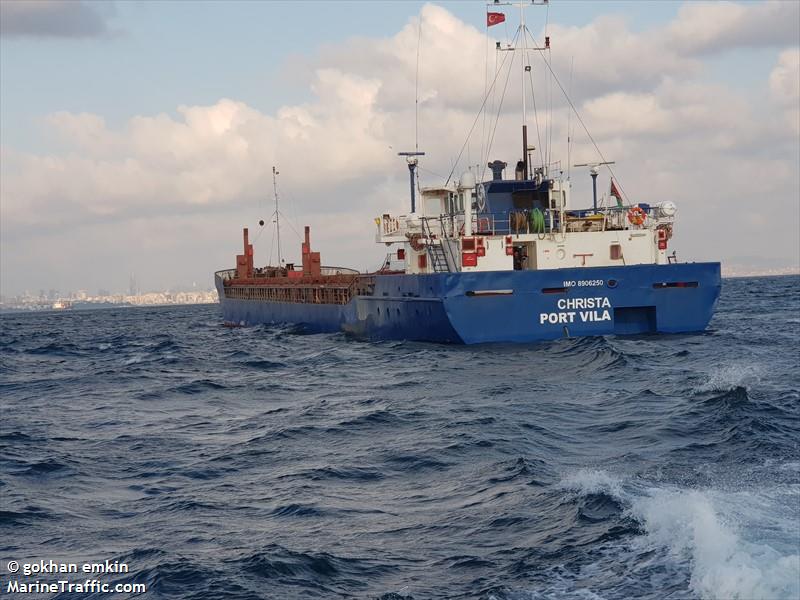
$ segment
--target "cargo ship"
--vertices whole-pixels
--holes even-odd
[[[490,176],[478,182],[477,171],[467,170],[455,181],[419,188],[416,174],[421,152],[401,153],[407,162],[410,185],[410,210],[403,215],[381,214],[375,218],[375,241],[390,248],[384,267],[370,273],[322,265],[319,252],[312,251],[310,231],[306,226],[299,264],[256,267],[247,227],[243,232],[243,246],[234,268],[215,272],[215,282],[225,323],[239,326],[280,323],[300,324],[307,332],[344,332],[367,340],[408,340],[451,343],[531,342],[582,336],[668,334],[704,331],[711,319],[721,290],[719,262],[680,262],[670,245],[678,211],[674,202],[630,202],[611,176],[608,196],[598,204],[596,181],[601,168],[613,163],[604,160],[588,165],[593,182],[592,207],[573,207],[570,178],[550,164],[533,164],[527,138],[523,79],[522,157],[511,167],[500,159],[484,163]],[[529,33],[523,19],[516,38],[527,56],[530,50],[549,51],[549,38],[542,47],[526,43]],[[501,50],[518,50],[510,44]]]

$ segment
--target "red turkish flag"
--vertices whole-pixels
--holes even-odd
[[[622,206],[622,196],[615,183],[612,177],[610,185],[610,195],[616,198],[618,206]]]
[[[505,21],[505,16],[503,13],[491,12],[487,12],[487,25],[488,27],[499,24]]]

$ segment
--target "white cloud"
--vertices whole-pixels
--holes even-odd
[[[649,89],[667,77],[686,77],[697,73],[700,65],[697,61],[686,57],[670,48],[662,31],[647,31],[643,33],[635,33],[629,30],[625,19],[617,15],[599,18],[583,27],[565,27],[554,23],[549,29],[553,50],[553,59],[556,70],[566,84],[563,74],[568,74],[574,65],[573,79],[576,96],[581,99],[612,91],[636,91]]]
[[[752,130],[754,116],[747,103],[732,90],[722,85],[673,79],[669,78],[647,93],[614,93],[601,96],[587,102],[584,111],[586,116],[595,125],[593,129],[596,135],[614,138],[649,137],[650,142],[694,139],[702,137],[709,146],[718,148],[730,146],[737,140],[743,140]]]
[[[782,47],[796,42],[800,36],[800,4],[794,0],[773,0],[764,2],[742,4],[731,2],[687,2],[681,7],[678,17],[667,29],[668,42],[675,51],[684,54],[700,54],[718,52],[739,47]]]
[[[800,136],[800,48],[792,48],[784,51],[780,54],[777,64],[770,74],[769,85],[773,100],[784,109],[785,121],[795,136]]]
[[[483,92],[483,72],[488,48],[494,44],[478,29],[459,20],[444,8],[430,4],[423,7],[420,17],[411,19],[396,35],[386,39],[357,38],[336,46],[325,48],[318,58],[321,66],[358,74],[381,82],[376,100],[382,108],[394,111],[405,110],[414,105],[418,41],[421,54],[419,74],[420,96],[431,109],[454,108],[473,110],[480,104]],[[419,18],[423,21],[420,36]]]
[[[774,97],[783,104],[788,105],[797,105],[800,101],[800,48],[794,48],[783,51],[780,55],[776,66],[770,74],[769,83],[770,89]]]

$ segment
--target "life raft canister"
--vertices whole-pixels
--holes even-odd
[[[647,219],[647,215],[645,211],[639,206],[635,206],[630,209],[627,214],[627,218],[631,224],[638,226],[642,225]]]

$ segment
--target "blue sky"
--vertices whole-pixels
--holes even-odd
[[[105,6],[101,13],[108,15],[109,34],[101,38],[0,37],[0,82],[3,102],[0,106],[4,142],[31,149],[47,147],[38,130],[38,119],[55,111],[89,112],[103,115],[110,124],[120,124],[135,114],[173,113],[179,104],[212,104],[222,97],[233,96],[262,111],[273,111],[282,104],[308,100],[310,90],[287,74],[287,63],[312,59],[322,46],[355,36],[390,36],[427,3],[413,0],[375,1],[258,2],[254,0],[226,2],[189,2],[183,1],[119,2]],[[636,0],[609,2],[571,0],[550,5],[550,19],[579,26],[605,14],[625,15],[633,31],[643,31],[674,18],[682,3],[669,1],[643,2]],[[711,76],[746,85],[757,64],[768,65],[774,59],[775,49],[749,50],[716,59]],[[464,21],[482,29],[485,10],[484,2],[461,1],[439,3]],[[540,23],[548,8],[536,8],[536,21]]]
[[[131,271],[147,288],[210,281],[209,272],[226,265],[238,245],[238,231],[271,194],[270,167],[278,162],[288,196],[297,198],[298,223],[316,226],[315,239],[330,262],[369,269],[383,258],[371,239],[372,216],[405,205],[405,172],[391,149],[410,144],[413,119],[414,59],[418,18],[423,20],[420,124],[428,156],[424,165],[431,172],[448,172],[483,98],[485,48],[506,35],[503,25],[485,30],[485,5],[480,2],[83,2],[1,1],[0,40],[0,242],[0,286],[4,295],[28,289],[125,289]],[[627,2],[565,1],[527,11],[530,28],[538,35],[548,18],[555,66],[565,84],[574,58],[574,101],[607,154],[614,157],[625,188],[646,200],[675,199],[682,208],[676,241],[688,259],[720,259],[729,264],[790,265],[798,264],[799,110],[800,3],[794,1],[705,3],[636,0]],[[497,138],[496,157],[516,161],[519,93],[511,90]],[[553,124],[558,140],[565,139],[566,111],[557,97]],[[594,159],[578,131],[574,158]],[[575,198],[588,194],[588,178],[574,178]],[[481,152],[481,139],[470,139],[467,151],[472,160]],[[106,267],[86,273],[87,260]],[[745,239],[770,239],[770,244],[736,242]],[[753,210],[752,197],[759,197],[763,210]],[[778,222],[764,215],[784,214]],[[319,162],[309,171],[310,155]]]

